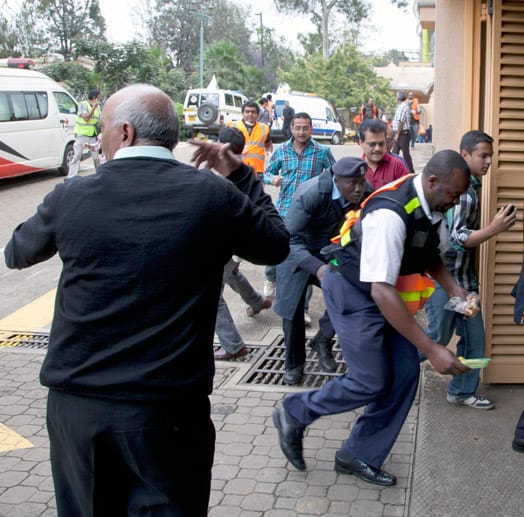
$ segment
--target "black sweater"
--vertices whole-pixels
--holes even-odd
[[[48,351],[41,370],[41,383],[48,387],[118,399],[167,399],[205,396],[211,392],[214,367],[212,344],[223,266],[233,253],[257,264],[278,264],[288,255],[289,235],[274,206],[250,168],[242,166],[226,180],[208,171],[199,170],[176,161],[148,158],[127,158],[106,162],[94,175],[66,180],[47,196],[35,215],[16,229],[5,249],[6,264],[12,268],[23,268],[47,259],[58,252],[63,264],[57,295]]]

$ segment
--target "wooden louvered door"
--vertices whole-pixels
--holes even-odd
[[[518,212],[518,221],[514,228],[491,239],[481,249],[481,292],[486,331],[486,356],[493,358],[491,364],[483,373],[483,383],[524,383],[524,324],[516,325],[513,321],[514,300],[510,293],[520,273],[524,253],[523,232],[524,192],[524,2],[518,1],[493,0],[489,18],[486,54],[486,88],[483,96],[485,104],[482,112],[488,130],[495,138],[495,154],[489,178],[485,183],[482,202],[484,215],[494,215],[498,208],[509,203],[516,205]]]

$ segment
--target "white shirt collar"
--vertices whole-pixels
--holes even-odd
[[[114,159],[128,158],[143,157],[149,157],[161,159],[166,159],[173,160],[174,157],[171,151],[164,147],[158,146],[131,146],[129,147],[121,148],[117,150],[113,158]]]

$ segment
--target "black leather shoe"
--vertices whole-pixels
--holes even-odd
[[[319,365],[322,371],[331,373],[335,372],[337,368],[337,364],[332,354],[332,348],[333,344],[332,340],[328,340],[318,333],[310,340],[310,345],[313,350],[317,353]]]
[[[298,366],[298,367],[287,369],[284,374],[282,381],[284,384],[293,385],[299,383],[301,379],[303,371],[303,366]]]
[[[290,417],[282,406],[274,410],[273,415],[273,422],[279,433],[279,442],[281,450],[290,463],[297,469],[301,471],[306,470],[306,465],[303,456],[303,444],[302,446],[304,427],[298,426],[292,422]]]
[[[517,429],[515,433],[515,435],[514,439],[512,443],[512,447],[515,451],[520,452],[524,452],[524,429]]]
[[[339,450],[335,457],[335,472],[354,475],[367,482],[378,485],[385,486],[391,486],[396,484],[396,477],[380,469],[374,467],[357,458],[351,457],[345,452],[343,456]]]

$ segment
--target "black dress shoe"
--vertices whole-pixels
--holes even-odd
[[[274,410],[273,415],[273,422],[279,433],[279,443],[282,451],[291,464],[297,469],[301,471],[306,470],[306,465],[303,456],[303,444],[302,446],[304,428],[295,424],[282,406]]]
[[[524,452],[524,429],[517,429],[515,433],[515,435],[514,439],[512,443],[512,447],[515,451],[520,452]]]
[[[357,458],[351,457],[346,453],[342,454],[340,451],[336,453],[335,462],[335,471],[344,474],[352,474],[367,482],[378,485],[385,486],[390,486],[396,484],[396,477],[380,469],[374,467]]]
[[[332,351],[333,344],[332,340],[326,338],[319,333],[318,333],[311,339],[310,344],[311,348],[317,353],[319,365],[322,371],[331,373],[335,372],[337,368],[337,364],[333,356]]]
[[[283,384],[293,385],[299,383],[301,379],[303,371],[303,366],[300,366],[292,368],[286,370],[282,379]]]
[[[214,355],[215,360],[229,361],[238,359],[248,354],[249,354],[249,350],[244,344],[241,349],[235,353],[233,354],[229,353],[225,351],[220,352],[216,352]]]

